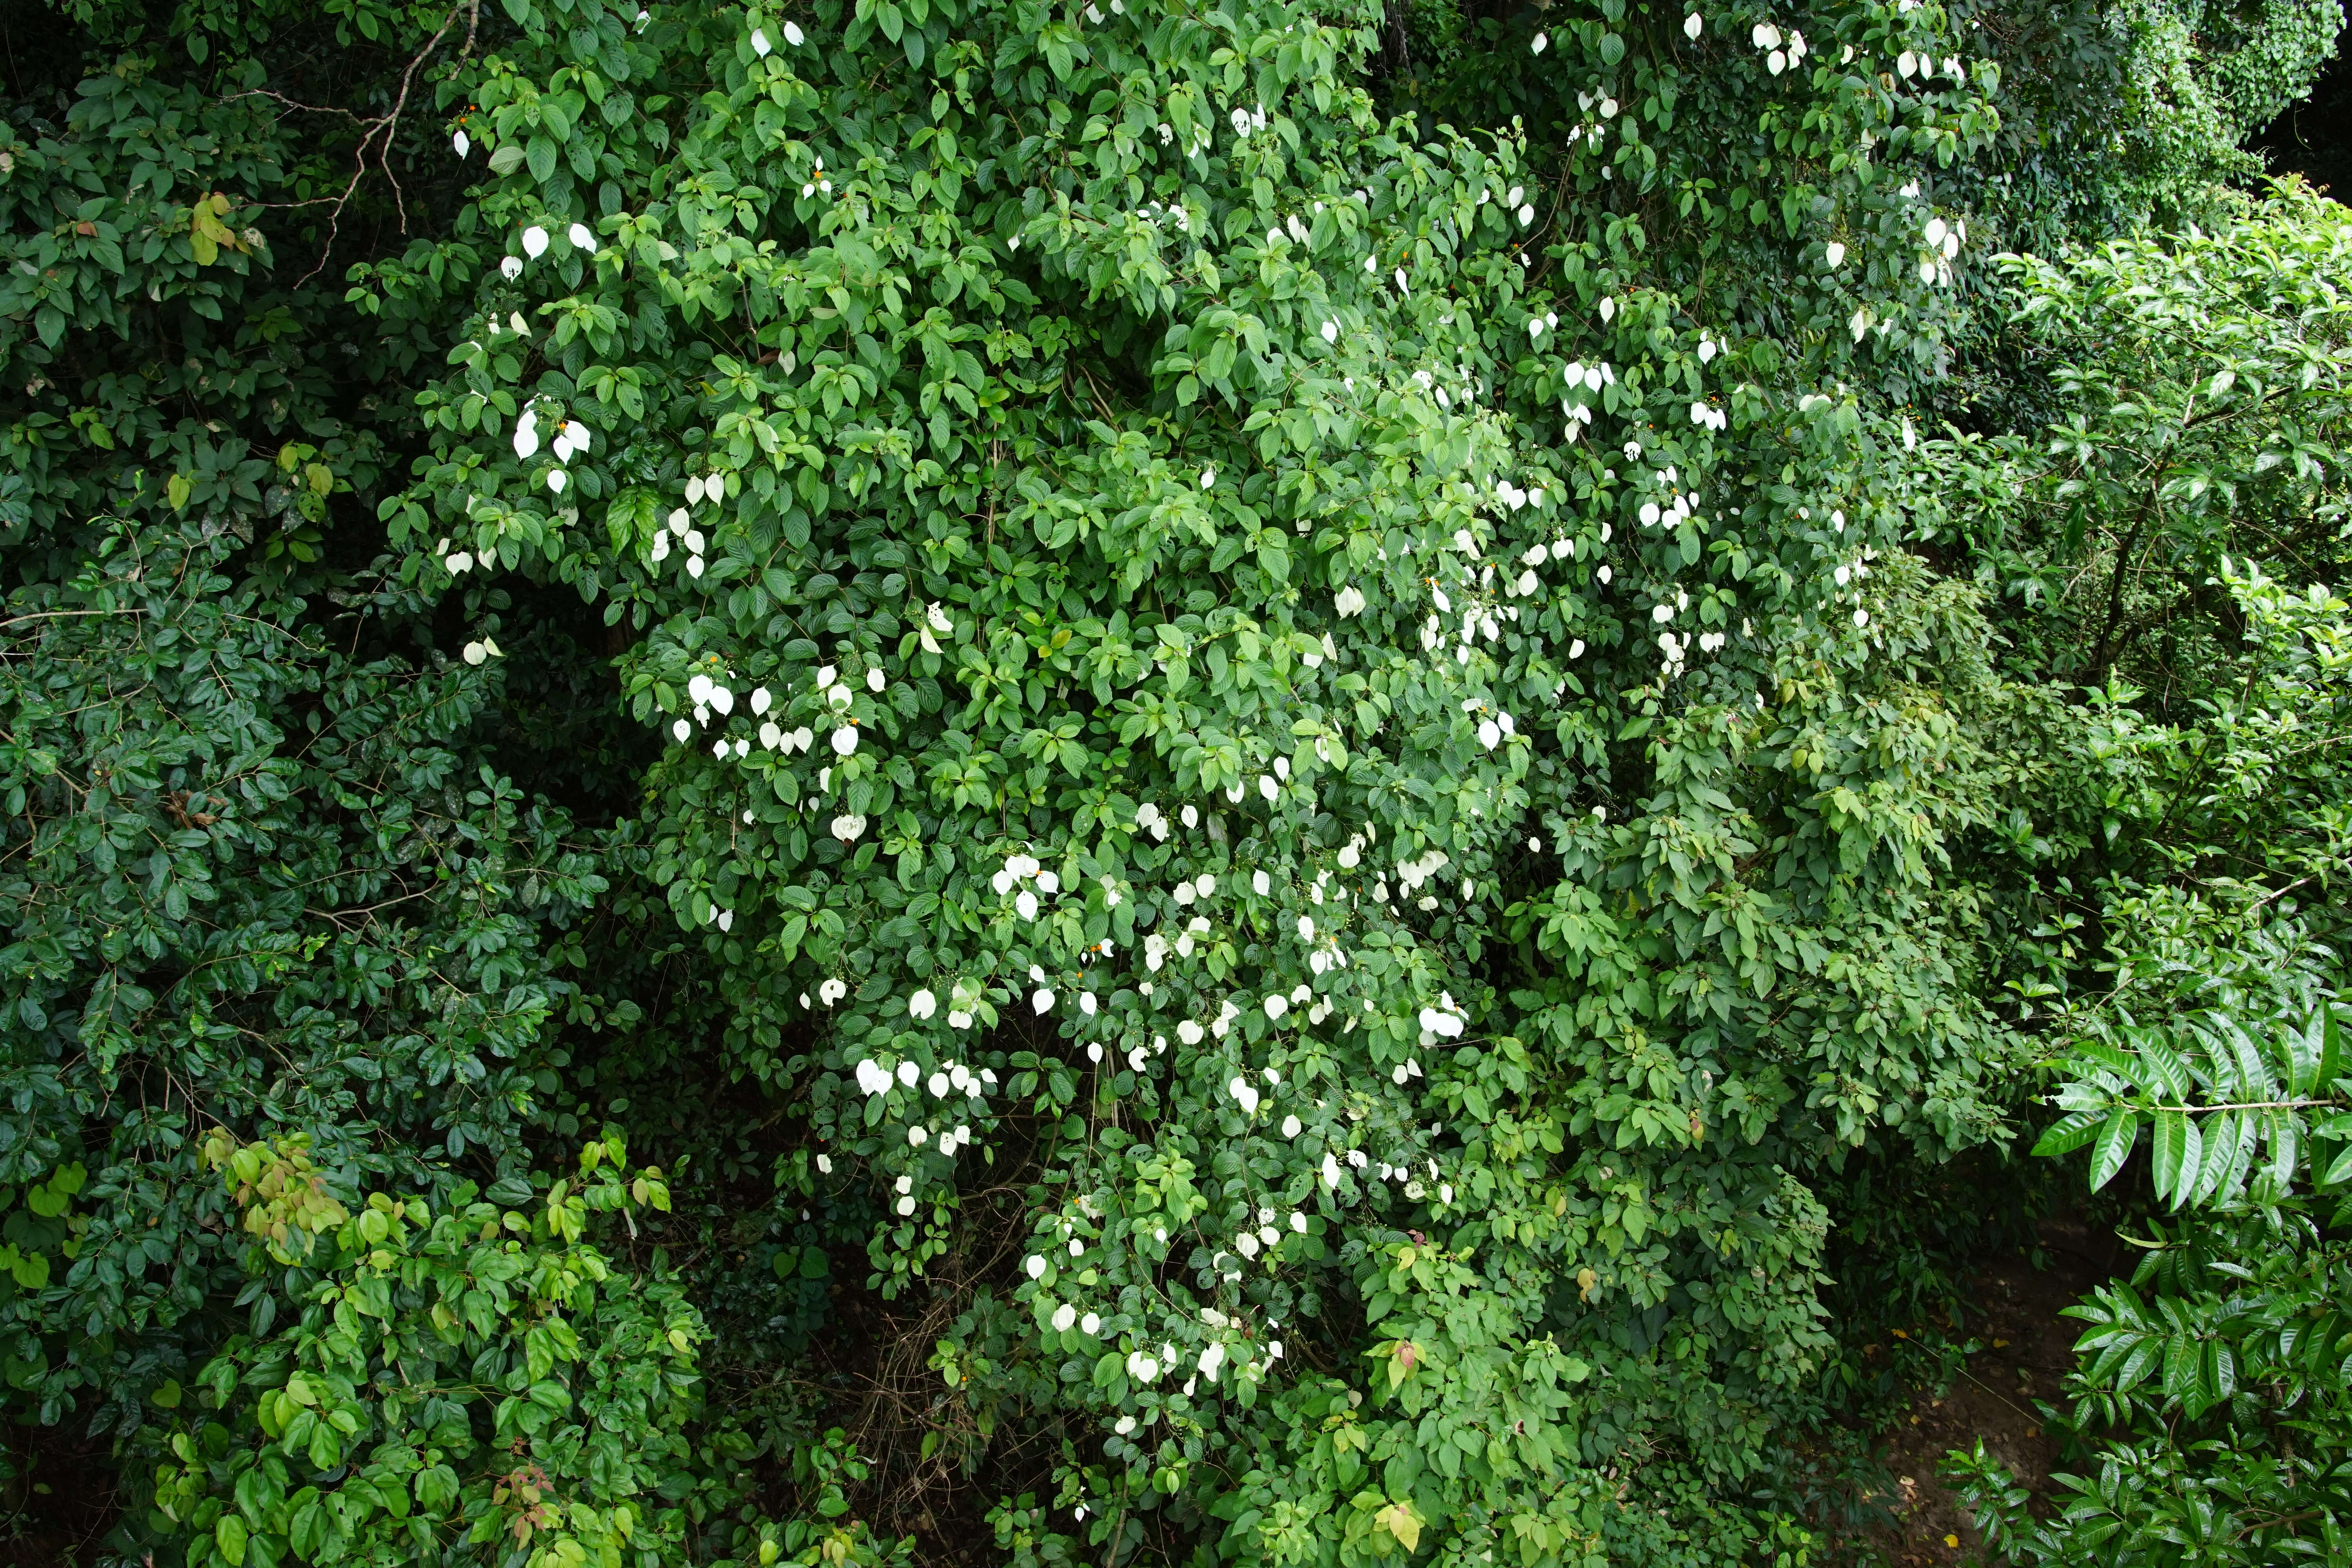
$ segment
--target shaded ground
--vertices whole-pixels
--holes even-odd
[[[1878,1456],[1895,1479],[1895,1495],[1882,1499],[1895,1515],[1895,1524],[1865,1539],[1890,1562],[1915,1568],[1957,1563],[1979,1545],[1955,1496],[1936,1472],[1947,1451],[1971,1447],[1979,1438],[2038,1500],[2049,1497],[2048,1475],[2059,1463],[2058,1449],[2044,1431],[2034,1400],[2057,1398],[2081,1324],[2059,1314],[2126,1264],[2111,1235],[2068,1213],[2045,1220],[2038,1237],[2043,1268],[2024,1253],[1993,1263],[1974,1281],[1977,1317],[1967,1327],[1980,1347],[1941,1398],[1927,1393],[1886,1436]]]

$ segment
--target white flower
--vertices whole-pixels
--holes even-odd
[[[911,1016],[919,1019],[928,1019],[934,1015],[937,1005],[937,999],[933,992],[927,988],[919,990],[909,1000],[908,1010]]]
[[[1176,1028],[1180,1039],[1186,1047],[1199,1044],[1203,1036],[1202,1028],[1197,1022],[1188,1019],[1180,1023]]]
[[[582,250],[593,251],[595,247],[594,237],[592,231],[583,224],[574,223],[568,228],[567,238],[574,247]]]
[[[1088,1016],[1096,1016],[1098,1005],[1095,995],[1091,991],[1082,993],[1079,1002],[1081,1013]],[[1100,1046],[1097,1044],[1088,1046],[1091,1058],[1098,1061],[1100,1058]]]
[[[1098,1333],[1101,1324],[1101,1320],[1098,1314],[1089,1311],[1081,1318],[1078,1325],[1082,1332],[1093,1337]]]
[[[517,422],[512,438],[513,448],[519,459],[527,460],[539,450],[540,441],[535,411],[526,408]]]
[[[1038,901],[1034,892],[1024,889],[1015,897],[1015,910],[1024,921],[1034,921],[1038,912]]]
[[[1869,619],[1867,611],[1857,607],[1853,613],[1852,620],[1854,626],[1858,629],[1867,626]]]
[[[858,741],[857,731],[853,725],[844,724],[835,730],[830,739],[832,749],[839,755],[847,757],[856,751]]]
[[[804,41],[804,35],[796,23],[787,20],[782,26],[782,33],[788,44],[795,47],[801,47]]]
[[[548,247],[549,237],[545,227],[534,225],[526,228],[521,234],[521,242],[526,254],[534,260],[543,254]]]
[[[833,818],[829,827],[833,835],[845,843],[854,842],[863,834],[866,826],[866,819],[863,815],[852,814],[843,814]]]
[[[1603,297],[1599,305],[1598,310],[1601,319],[1604,324],[1612,321],[1616,310],[1616,303],[1612,297]],[[1591,379],[1588,375],[1588,384],[1591,384]]]
[[[1272,994],[1264,999],[1263,1007],[1269,1019],[1279,1021],[1288,1010],[1288,1003],[1286,997],[1280,994]]]
[[[1197,1364],[1200,1373],[1213,1382],[1217,1372],[1223,1363],[1226,1354],[1225,1347],[1223,1342],[1213,1342],[1201,1352]],[[1254,1254],[1256,1249],[1254,1246],[1247,1249]]]
[[[1057,1331],[1066,1331],[1076,1323],[1077,1316],[1076,1309],[1069,1303],[1064,1303],[1056,1307],[1051,1316],[1052,1327]]]
[[[1244,1078],[1236,1075],[1226,1086],[1228,1093],[1240,1106],[1245,1114],[1253,1116],[1260,1101],[1259,1091]],[[1279,1002],[1281,997],[1268,998],[1268,1016],[1279,1016],[1273,1009],[1272,1004]]]
[[[1034,992],[1031,1000],[1034,1009],[1039,1016],[1050,1011],[1055,1000],[1055,994],[1049,989],[1041,987]]]
[[[1700,37],[1703,25],[1701,16],[1695,12],[1686,16],[1684,26],[1684,30],[1687,37],[1695,41]]]
[[[1328,344],[1335,344],[1340,330],[1335,320],[1327,319],[1320,329],[1321,336]]]
[[[684,718],[679,718],[672,724],[672,732],[677,742],[683,743],[690,737],[692,728],[688,721]]]
[[[1126,1365],[1129,1376],[1136,1381],[1146,1384],[1154,1383],[1160,1373],[1160,1364],[1151,1356],[1139,1351],[1129,1353]]]
[[[1531,204],[1523,204],[1518,209],[1517,216],[1520,225],[1526,226],[1531,224],[1536,211]]]
[[[1040,1279],[1047,1268],[1046,1259],[1041,1255],[1033,1254],[1024,1260],[1024,1269],[1030,1279],[1034,1280]]]
[[[828,1007],[835,1002],[846,995],[848,988],[845,981],[836,977],[827,979],[820,984],[818,997],[821,1004]]]
[[[519,279],[522,272],[524,264],[521,258],[510,256],[502,258],[500,264],[500,272],[509,281]]]
[[[1489,719],[1481,721],[1477,730],[1477,736],[1483,746],[1490,750],[1499,744],[1501,731],[1494,721]]]
[[[882,671],[877,668],[870,668],[866,675],[866,682],[870,691],[877,694],[885,689],[886,679]]]
[[[1829,243],[1825,248],[1824,258],[1828,266],[1832,269],[1839,268],[1844,258],[1846,247],[1840,242],[1833,241]]]
[[[1201,473],[1199,480],[1200,488],[1205,490],[1212,489],[1214,483],[1215,474],[1213,468],[1204,468]]]
[[[1534,37],[1531,44],[1531,54],[1538,55],[1543,53],[1548,45],[1548,34],[1539,31]]]

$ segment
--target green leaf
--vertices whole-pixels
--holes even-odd
[[[500,177],[509,176],[523,165],[526,154],[523,147],[519,142],[509,141],[501,144],[491,153],[488,161],[490,173]]]
[[[2160,1198],[2173,1194],[2181,1177],[2183,1156],[2187,1143],[2189,1119],[2184,1110],[2165,1109],[2153,1113],[2151,1131],[2152,1173],[2156,1194]],[[2189,1177],[2193,1181],[2193,1170]]]
[[[2131,1152],[2137,1120],[2135,1112],[2126,1107],[2117,1107],[2107,1118],[2098,1131],[2094,1144],[2089,1189],[2095,1192],[2103,1188],[2123,1166]]]
[[[2034,1155],[2052,1156],[2066,1154],[2090,1142],[2107,1115],[2101,1110],[2079,1110],[2062,1117],[2042,1133],[2032,1151]]]

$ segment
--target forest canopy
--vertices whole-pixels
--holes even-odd
[[[10,13],[0,130],[0,1384],[11,1548],[83,1563],[221,1564],[1802,1564],[1851,1550],[1870,1494],[1868,1439],[1967,1340],[1970,1269],[2065,1203],[2130,1237],[2135,1267],[2081,1300],[2077,1362],[2046,1416],[2070,1463],[2038,1496],[1982,1446],[1949,1460],[1988,1562],[2246,1564],[2352,1557],[2352,1079],[2341,991],[2352,741],[2352,219],[2245,151],[2335,50],[2337,0],[1078,4],[1013,0],[58,0]]]

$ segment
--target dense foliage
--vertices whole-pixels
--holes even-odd
[[[70,0],[13,50],[0,163],[7,464],[0,478],[0,848],[5,1380],[19,1493],[100,1461],[117,1500],[75,1554],[180,1563],[714,1562],[1798,1563],[1820,1544],[1789,1478],[1872,1410],[1858,1344],[1893,1314],[1960,1306],[1939,1263],[2029,1201],[1955,1203],[1952,1173],[2083,1146],[2103,1186],[2151,1134],[2149,1265],[2093,1300],[2073,1428],[2105,1468],[2057,1522],[2036,1522],[1988,1458],[1967,1460],[1992,1542],[2021,1561],[2338,1549],[2346,1445],[2337,889],[2347,864],[2346,223],[2299,185],[2257,188],[2239,143],[2307,85],[2343,20],[2332,2],[1481,7],[864,0],[793,5]]]

